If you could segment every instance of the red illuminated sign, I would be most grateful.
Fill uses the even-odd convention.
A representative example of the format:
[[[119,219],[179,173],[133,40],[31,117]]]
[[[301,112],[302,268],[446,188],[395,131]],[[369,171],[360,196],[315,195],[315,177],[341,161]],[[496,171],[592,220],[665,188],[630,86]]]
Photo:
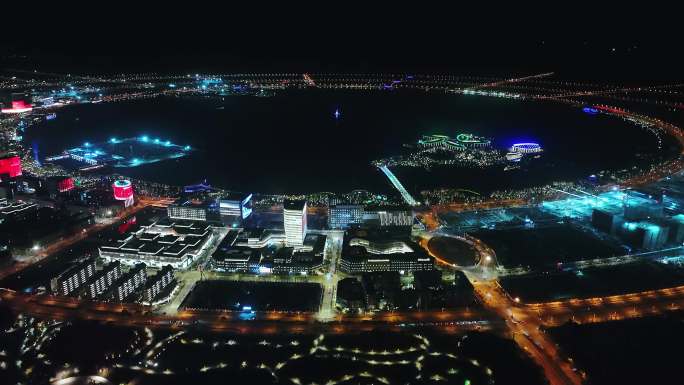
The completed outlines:
[[[74,189],[74,182],[72,178],[65,178],[67,179],[60,180],[57,184],[57,188],[60,193],[62,192],[66,192],[71,190]]]
[[[19,101],[13,101],[11,102],[12,106],[12,109],[21,109],[30,108],[31,106],[31,105],[22,100],[17,100]]]
[[[32,108],[31,104],[29,104],[22,100],[17,100],[19,101],[12,101],[11,104],[11,108],[3,108],[0,112],[7,113],[16,113],[27,112],[32,110]]]
[[[131,182],[127,180],[117,180],[113,185],[114,199],[119,200],[127,200],[131,199],[133,195],[133,191]]]
[[[19,156],[11,156],[11,157],[0,159],[0,174],[9,174],[9,177],[13,178],[22,175],[21,162]]]

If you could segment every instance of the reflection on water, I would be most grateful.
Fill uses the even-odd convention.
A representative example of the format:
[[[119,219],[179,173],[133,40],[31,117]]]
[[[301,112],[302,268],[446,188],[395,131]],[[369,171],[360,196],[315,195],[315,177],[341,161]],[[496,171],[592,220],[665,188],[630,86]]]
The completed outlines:
[[[439,134],[454,136],[461,131],[493,139],[493,147],[504,149],[517,142],[539,142],[546,149],[541,160],[513,172],[504,172],[502,166],[489,170],[435,167],[429,172],[422,168],[397,170],[397,175],[410,191],[438,187],[464,187],[478,190],[503,189],[528,183],[545,183],[549,180],[583,177],[605,168],[621,168],[638,158],[646,160],[658,151],[658,140],[650,131],[604,115],[593,115],[559,104],[473,96],[396,92],[296,91],[292,90],[267,98],[247,96],[227,96],[223,99],[162,98],[129,102],[64,107],[60,112],[60,117],[27,129],[24,136],[29,143],[37,143],[43,156],[58,153],[86,142],[105,142],[111,138],[141,137],[160,138],[192,147],[194,151],[188,157],[141,165],[127,171],[131,177],[181,185],[192,184],[206,178],[212,185],[232,189],[269,193],[330,191],[346,192],[359,188],[379,192],[393,191],[387,179],[372,165],[371,161],[399,154],[404,144],[416,142],[422,135]],[[338,108],[344,111],[344,117],[336,120],[331,112]],[[611,157],[604,156],[609,146]]]

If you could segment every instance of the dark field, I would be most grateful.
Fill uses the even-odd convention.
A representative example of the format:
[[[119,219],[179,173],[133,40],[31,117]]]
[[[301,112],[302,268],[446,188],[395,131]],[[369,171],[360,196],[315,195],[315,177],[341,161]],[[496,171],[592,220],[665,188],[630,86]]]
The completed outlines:
[[[428,247],[432,253],[436,254],[441,259],[449,263],[450,263],[465,267],[474,265],[478,262],[476,259],[476,252],[472,246],[467,243],[457,239],[448,237],[433,237],[428,243]]]
[[[219,281],[200,281],[180,306],[184,308],[204,309],[213,310],[229,310],[242,311],[244,306],[250,306],[253,311],[317,311],[322,293],[320,285],[316,283],[291,283],[257,282]]]
[[[598,267],[581,270],[581,274],[572,271],[545,273],[501,277],[499,281],[502,287],[513,297],[520,297],[522,301],[527,303],[551,301],[572,298],[586,298],[598,296],[616,295],[676,286],[684,284],[684,269],[671,265],[667,265],[655,262],[643,262],[607,267]]]
[[[470,234],[481,240],[495,250],[498,263],[507,268],[524,267],[535,269],[554,267],[560,262],[566,262],[608,257],[627,254],[619,247],[611,245],[597,238],[589,233],[568,225],[528,229],[482,230]]]
[[[5,326],[14,324],[18,327],[1,335],[4,361],[12,362],[3,373],[3,380],[30,385],[48,383],[50,377],[84,376],[97,374],[106,376],[112,383],[159,384],[238,384],[324,384],[328,383],[361,384],[432,384],[437,383],[460,384],[541,385],[545,383],[540,369],[510,340],[489,333],[442,334],[430,329],[407,329],[401,333],[380,332],[340,335],[239,335],[227,333],[209,333],[190,328],[183,330],[142,329],[87,322],[54,324],[31,320],[20,324],[0,306],[0,319]],[[18,370],[13,363],[22,359],[22,367]],[[37,348],[36,341],[41,341],[43,347]]]
[[[587,373],[588,385],[613,385],[676,384],[681,383],[681,348],[684,344],[684,313],[678,312],[663,316],[617,321],[606,323],[580,325],[570,324],[550,329],[549,333],[575,362],[577,367]]]

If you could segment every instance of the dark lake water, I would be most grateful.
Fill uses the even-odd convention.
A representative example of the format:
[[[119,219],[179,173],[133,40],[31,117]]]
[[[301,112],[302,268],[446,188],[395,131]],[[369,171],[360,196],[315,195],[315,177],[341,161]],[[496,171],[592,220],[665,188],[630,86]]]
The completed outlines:
[[[89,142],[105,141],[112,137],[132,137],[144,135],[191,146],[195,149],[188,157],[129,168],[118,168],[117,172],[133,177],[177,185],[196,183],[206,178],[210,184],[228,189],[268,193],[332,191],[347,192],[357,188],[386,193],[393,190],[384,175],[369,164],[372,160],[401,153],[403,143],[414,143],[421,135],[439,133],[453,136],[462,131],[493,138],[495,146],[505,147],[517,142],[528,141],[539,142],[545,149],[544,156],[528,169],[515,171],[445,168],[428,172],[423,169],[395,169],[400,179],[411,190],[441,187],[462,187],[485,191],[545,183],[552,180],[584,177],[603,168],[622,168],[639,158],[659,153],[656,137],[648,131],[607,116],[586,114],[567,105],[485,97],[404,92],[350,92],[309,90],[282,92],[273,97],[228,96],[223,99],[166,98],[106,104],[70,106],[59,110],[57,119],[29,128],[24,136],[28,144],[37,146],[41,158]],[[339,107],[342,117],[337,121],[332,114]]]

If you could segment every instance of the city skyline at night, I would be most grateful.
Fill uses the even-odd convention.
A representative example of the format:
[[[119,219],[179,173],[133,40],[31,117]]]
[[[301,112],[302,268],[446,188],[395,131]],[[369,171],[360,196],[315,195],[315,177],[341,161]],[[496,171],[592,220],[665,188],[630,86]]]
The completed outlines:
[[[60,5],[54,12],[23,9],[0,44],[0,384],[165,384],[180,383],[329,384],[526,384],[579,385],[678,383],[684,298],[684,87],[676,21],[664,10],[619,16],[616,8],[580,7],[568,11],[516,8],[516,12],[387,9],[377,15],[345,4],[318,15],[302,5],[294,16],[242,10],[190,9],[186,11],[102,8],[97,14]]]

